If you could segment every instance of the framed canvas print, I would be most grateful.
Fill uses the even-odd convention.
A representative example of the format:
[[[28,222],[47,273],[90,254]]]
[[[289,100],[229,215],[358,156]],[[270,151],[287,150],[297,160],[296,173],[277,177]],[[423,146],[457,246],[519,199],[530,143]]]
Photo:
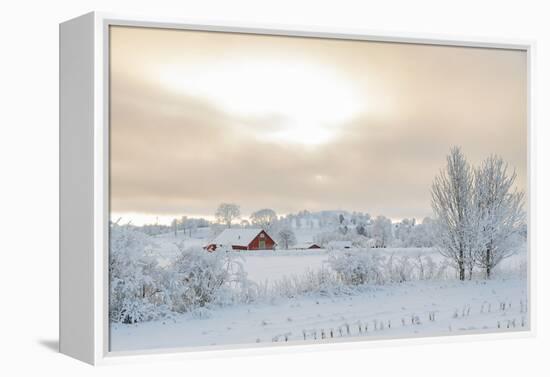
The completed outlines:
[[[135,18],[91,13],[61,24],[60,31],[60,226],[60,351],[90,363],[147,358],[170,354],[179,357],[193,351],[255,352],[274,348],[327,347],[334,344],[426,338],[525,336],[532,333],[533,248],[530,244],[532,198],[530,169],[532,44],[525,42],[443,39],[358,32],[230,25],[198,25],[169,20]]]

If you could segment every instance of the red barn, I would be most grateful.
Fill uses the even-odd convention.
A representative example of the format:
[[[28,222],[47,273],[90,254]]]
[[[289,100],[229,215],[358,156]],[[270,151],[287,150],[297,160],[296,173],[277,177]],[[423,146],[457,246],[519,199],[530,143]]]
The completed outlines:
[[[259,229],[246,228],[244,229],[226,229],[221,233],[210,243],[205,247],[209,251],[215,251],[218,247],[230,248],[234,250],[273,250],[277,243],[270,237],[266,231]]]

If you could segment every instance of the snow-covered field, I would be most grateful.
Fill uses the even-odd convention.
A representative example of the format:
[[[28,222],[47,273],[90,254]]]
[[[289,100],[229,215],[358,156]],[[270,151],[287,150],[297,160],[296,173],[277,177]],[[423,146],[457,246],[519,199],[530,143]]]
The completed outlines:
[[[240,257],[250,280],[259,283],[271,284],[285,277],[299,276],[308,271],[316,271],[326,266],[330,251],[322,249],[304,250],[279,250],[273,251],[245,251],[235,252],[236,256]],[[208,239],[208,229],[202,229],[191,238],[184,238],[180,233],[176,238],[172,232],[155,238],[159,260],[166,263],[172,259],[178,253],[177,242],[186,247],[205,245]],[[383,249],[371,249],[371,252],[387,256],[393,255],[397,257],[407,256],[413,259],[420,255],[429,257],[436,263],[442,262],[443,258],[437,251],[431,248],[385,248]],[[497,271],[505,271],[508,275],[524,269],[526,264],[526,253],[521,253],[504,260],[498,267]],[[314,233],[308,233],[306,229],[297,234],[299,239],[312,239]]]
[[[327,262],[330,252],[327,250],[319,249],[317,250],[285,250],[253,252],[239,252],[238,255],[242,257],[243,263],[249,279],[258,283],[272,283],[285,277],[299,276],[308,271],[315,271],[323,268],[327,268]],[[413,260],[420,255],[424,257],[429,256],[434,262],[439,263],[443,261],[443,257],[435,250],[430,248],[388,248],[386,249],[372,249],[370,252],[387,256],[392,255],[397,257],[408,256]],[[525,269],[526,259],[526,253],[521,253],[504,260],[496,271],[504,271],[506,275],[515,274]]]
[[[273,252],[269,251],[242,253],[238,253],[242,258],[245,271],[247,271],[249,280],[259,283],[265,283],[270,284],[285,277],[298,276],[304,274],[308,269],[312,271],[319,270],[325,266],[328,258],[328,252],[324,250],[307,251],[279,251]]]
[[[208,318],[194,318],[191,314],[182,315],[173,320],[158,321],[134,325],[112,324],[111,329],[111,351],[124,351],[157,348],[189,347],[219,345],[314,341],[318,342],[359,339],[460,334],[471,332],[515,331],[528,329],[527,296],[526,280],[519,278],[485,281],[469,281],[415,282],[372,287],[355,295],[331,297],[306,297],[291,299],[279,299],[269,303],[242,305],[223,308],[210,312]]]
[[[525,276],[526,254],[522,253],[506,260],[499,267],[500,271],[493,280],[476,280],[461,282],[451,278],[426,281],[415,281],[363,287],[345,295],[330,295],[312,294],[290,298],[273,298],[253,303],[213,308],[199,316],[194,313],[179,314],[170,319],[129,325],[118,323],[111,325],[111,351],[123,351],[144,349],[283,342],[324,341],[379,337],[429,336],[473,332],[527,330],[527,285]],[[250,280],[268,287],[286,278],[303,276],[306,272],[329,268],[327,261],[331,252],[320,250],[291,250],[236,252]],[[179,252],[174,243],[182,240],[167,233],[155,239],[158,259],[167,263]],[[409,256],[412,260],[419,255],[428,256],[438,263],[443,259],[434,249],[375,249],[367,251],[396,256]],[[196,238],[184,241],[186,247],[203,245],[207,234],[199,234]]]

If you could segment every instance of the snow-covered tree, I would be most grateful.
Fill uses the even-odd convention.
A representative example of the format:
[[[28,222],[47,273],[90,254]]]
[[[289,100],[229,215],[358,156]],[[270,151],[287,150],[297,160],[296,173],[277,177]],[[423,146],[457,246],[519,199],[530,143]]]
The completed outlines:
[[[386,248],[389,245],[392,239],[392,224],[390,219],[383,216],[377,216],[373,223],[372,228],[372,237],[375,239],[376,247]]]
[[[291,228],[287,227],[282,227],[277,234],[277,236],[279,243],[285,248],[283,249],[288,249],[288,248],[296,243],[296,237],[294,233]]]
[[[454,262],[457,268],[460,280],[465,280],[465,272],[468,268],[471,273],[473,266],[473,253],[475,249],[476,238],[474,233],[475,227],[473,216],[473,174],[472,169],[459,147],[453,147],[450,154],[447,158],[447,166],[436,177],[432,185],[431,196],[432,207],[437,219],[435,240],[441,254]]]
[[[369,283],[374,283],[379,284],[384,282],[384,278],[383,265],[384,259],[375,253],[368,253],[363,251],[353,250],[348,250],[341,252],[333,253],[329,256],[328,263],[331,268],[337,275],[343,283],[351,285],[361,285]]]
[[[475,172],[474,204],[478,221],[479,236],[481,244],[476,253],[476,263],[485,271],[486,277],[490,278],[492,270],[505,258],[511,256],[516,251],[517,243],[520,234],[524,228],[525,221],[524,202],[524,194],[513,188],[517,176],[515,172],[509,173],[507,164],[499,157],[490,155]]]
[[[358,223],[356,227],[356,233],[359,235],[366,236],[367,232],[366,233],[366,228],[363,223]]]
[[[434,227],[434,223],[432,219],[427,217],[419,224],[415,225],[412,229],[408,239],[405,246],[408,247],[433,247],[434,243],[434,236],[433,231]]]
[[[225,225],[217,223],[212,223],[209,228],[209,239],[212,240],[218,236],[220,234],[221,234],[226,227]]]
[[[503,259],[512,255],[517,249],[518,244],[522,241],[522,235],[525,229],[524,194],[513,188],[516,178],[515,172],[509,173],[507,164],[500,157],[494,156],[488,157],[476,170],[470,167],[460,149],[455,147],[447,159],[447,167],[435,180],[432,186],[432,205],[436,218],[433,238],[441,253],[452,260],[458,268],[460,280],[464,280],[466,270],[471,278],[475,265],[482,268],[487,278],[491,277],[491,272]]]
[[[416,219],[408,219],[406,218],[395,224],[394,241],[394,246],[398,240],[400,246],[409,248],[412,234],[416,225]]]
[[[178,219],[173,219],[171,223],[171,225],[174,231],[174,236],[177,237],[177,234],[179,223]]]
[[[253,225],[261,228],[267,231],[271,231],[278,220],[277,215],[275,211],[271,209],[265,208],[252,213],[250,216],[250,220]]]
[[[229,203],[221,203],[218,207],[215,214],[216,219],[218,223],[225,224],[229,228],[231,227],[232,221],[240,217],[241,213],[240,212],[240,208],[237,204]]]

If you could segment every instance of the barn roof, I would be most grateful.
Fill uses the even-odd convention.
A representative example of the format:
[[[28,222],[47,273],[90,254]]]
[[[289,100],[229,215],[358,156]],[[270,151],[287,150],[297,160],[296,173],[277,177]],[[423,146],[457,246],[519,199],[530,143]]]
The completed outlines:
[[[256,228],[246,228],[244,229],[226,229],[221,232],[211,243],[216,245],[237,246],[248,246],[261,231],[262,233],[262,229]]]

